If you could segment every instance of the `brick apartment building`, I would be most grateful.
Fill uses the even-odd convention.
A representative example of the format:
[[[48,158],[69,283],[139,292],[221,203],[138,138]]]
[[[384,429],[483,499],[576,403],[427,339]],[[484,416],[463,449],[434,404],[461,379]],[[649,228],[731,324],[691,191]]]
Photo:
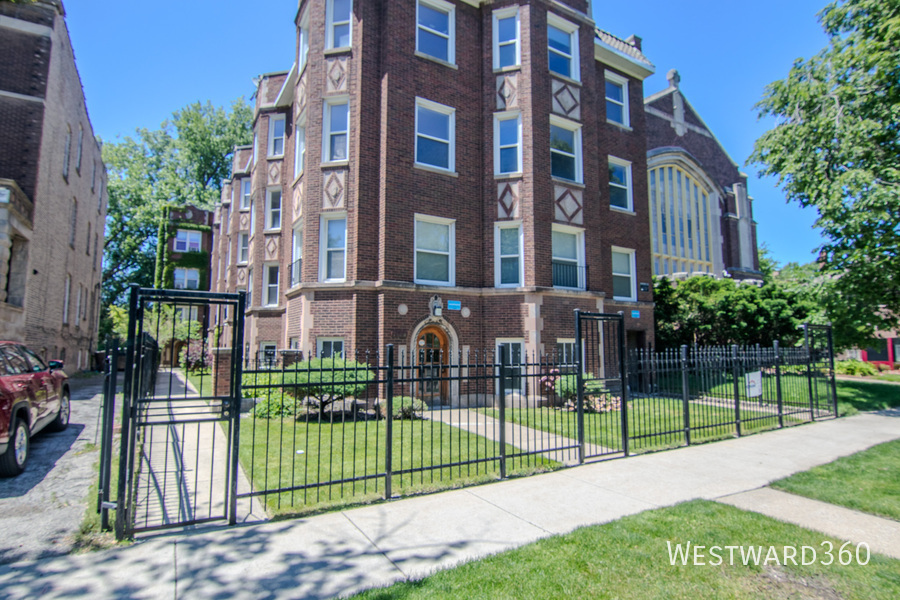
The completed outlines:
[[[745,280],[761,280],[756,237],[756,224],[753,219],[752,200],[747,191],[747,179],[681,92],[679,72],[672,70],[667,74],[668,88],[645,99],[647,134],[650,216],[654,275],[705,273]]]
[[[0,3],[0,159],[0,338],[22,341],[47,358],[65,359],[70,370],[88,367],[97,338],[100,298],[101,264],[106,206],[106,175],[100,147],[93,134],[66,25],[64,5],[58,0],[39,0],[33,4]]]
[[[507,345],[512,357],[572,350],[575,310],[625,313],[628,344],[639,347],[654,341],[643,80],[654,71],[637,38],[619,39],[595,27],[587,0],[446,1],[442,0],[303,0],[297,14],[297,55],[290,71],[261,76],[256,92],[255,144],[235,149],[233,178],[225,184],[214,227],[213,291],[247,290],[246,352],[272,354],[291,347],[309,355],[382,349],[393,342],[403,360],[415,359],[414,348],[439,349],[452,353]]]

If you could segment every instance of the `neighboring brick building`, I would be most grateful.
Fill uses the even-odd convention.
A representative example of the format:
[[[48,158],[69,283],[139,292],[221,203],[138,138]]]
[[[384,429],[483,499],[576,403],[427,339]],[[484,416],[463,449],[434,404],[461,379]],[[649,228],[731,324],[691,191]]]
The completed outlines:
[[[33,4],[0,3],[0,193],[0,339],[21,340],[47,358],[63,358],[71,370],[87,367],[97,340],[100,298],[101,264],[106,206],[106,176],[99,143],[95,141],[65,21],[64,7],[59,0],[40,0]]]
[[[669,87],[645,99],[650,197],[650,212],[654,275],[689,274],[699,272],[742,279],[761,279],[757,247],[756,226],[752,211],[752,200],[747,191],[747,177],[730,157],[679,89],[680,78],[676,70],[667,73]]]
[[[448,1],[433,0],[303,0],[297,13],[298,53],[291,71],[261,76],[256,93],[255,145],[235,149],[233,178],[225,184],[215,222],[214,291],[248,290],[251,299],[245,331],[250,354],[296,348],[306,355],[382,349],[391,342],[406,362],[414,348],[441,348],[451,353],[508,345],[513,357],[572,349],[575,308],[593,312],[625,312],[629,345],[652,344],[653,320],[643,80],[654,71],[635,38],[623,41],[595,28],[587,0]]]

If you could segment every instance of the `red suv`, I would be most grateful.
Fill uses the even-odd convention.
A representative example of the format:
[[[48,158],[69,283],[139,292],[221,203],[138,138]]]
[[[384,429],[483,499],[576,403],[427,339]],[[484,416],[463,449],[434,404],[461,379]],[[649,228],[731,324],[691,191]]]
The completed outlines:
[[[51,431],[62,431],[67,427],[70,413],[70,393],[67,375],[62,371],[63,361],[51,361],[47,364],[37,355],[20,344],[11,342],[0,342],[0,476],[8,477],[18,475],[24,470],[28,456],[31,436],[46,427]]]

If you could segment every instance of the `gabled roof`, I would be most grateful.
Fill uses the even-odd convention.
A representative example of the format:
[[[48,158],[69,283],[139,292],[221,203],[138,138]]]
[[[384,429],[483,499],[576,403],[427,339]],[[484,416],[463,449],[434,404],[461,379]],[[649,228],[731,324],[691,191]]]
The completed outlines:
[[[655,67],[641,51],[637,42],[633,43],[621,39],[606,31],[595,27],[595,59],[641,80],[645,79],[655,72]]]

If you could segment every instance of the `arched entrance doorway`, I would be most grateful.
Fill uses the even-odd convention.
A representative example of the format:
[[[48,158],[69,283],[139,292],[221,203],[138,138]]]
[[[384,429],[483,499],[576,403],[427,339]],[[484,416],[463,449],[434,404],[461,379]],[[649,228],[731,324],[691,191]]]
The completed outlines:
[[[449,385],[449,356],[450,352],[449,337],[444,329],[437,325],[428,325],[419,332],[416,341],[417,369],[422,382],[419,388],[419,396],[428,406],[437,406],[450,404]]]

